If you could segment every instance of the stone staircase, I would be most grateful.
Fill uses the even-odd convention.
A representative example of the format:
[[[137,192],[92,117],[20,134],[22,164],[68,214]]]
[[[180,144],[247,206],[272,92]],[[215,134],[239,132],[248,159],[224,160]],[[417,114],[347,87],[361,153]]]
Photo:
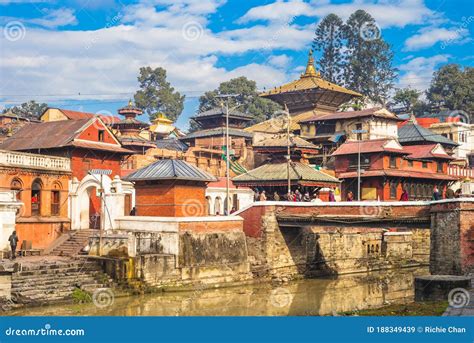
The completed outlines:
[[[20,266],[18,271],[13,272],[11,282],[11,291],[13,302],[17,305],[40,305],[63,301],[70,301],[74,300],[72,294],[77,289],[93,294],[94,291],[100,288],[109,288],[115,285],[111,278],[102,271],[100,264],[96,261],[84,259],[71,259],[66,261],[59,261],[47,262],[40,264]]]
[[[74,256],[80,253],[80,251],[87,245],[89,238],[98,230],[89,230],[83,229],[81,230],[70,231],[64,235],[68,235],[67,239],[56,246],[52,250],[47,253],[48,255],[65,256]]]

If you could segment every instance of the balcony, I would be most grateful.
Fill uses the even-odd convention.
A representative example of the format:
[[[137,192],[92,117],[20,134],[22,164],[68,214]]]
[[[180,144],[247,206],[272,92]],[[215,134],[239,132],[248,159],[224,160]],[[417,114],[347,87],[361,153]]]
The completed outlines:
[[[71,170],[71,166],[70,159],[61,157],[43,155],[26,153],[2,150],[0,150],[0,166],[4,166],[25,168],[47,170],[53,171],[70,172]]]

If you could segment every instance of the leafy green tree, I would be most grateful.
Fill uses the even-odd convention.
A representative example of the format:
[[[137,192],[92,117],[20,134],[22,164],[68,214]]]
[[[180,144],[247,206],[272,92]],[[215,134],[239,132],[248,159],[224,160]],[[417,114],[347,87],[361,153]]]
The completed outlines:
[[[393,97],[393,100],[395,104],[397,104],[401,105],[409,112],[413,111],[414,107],[418,104],[421,93],[417,90],[409,88],[401,88],[403,89],[398,89]]]
[[[222,102],[228,100],[229,108],[240,105],[236,110],[252,115],[254,118],[250,124],[257,123],[269,119],[274,112],[281,109],[280,105],[270,100],[258,96],[257,86],[255,81],[247,79],[248,78],[242,76],[225,82],[222,82],[217,89],[207,92],[199,98],[199,113],[213,108],[222,106]],[[220,94],[238,94],[238,97],[231,97],[225,100],[216,96]],[[190,129],[192,131],[198,128],[195,123],[191,122]]]
[[[465,66],[463,70],[458,64],[449,64],[442,67],[434,73],[430,86],[426,93],[427,99],[430,101],[431,105],[452,110],[461,110],[470,113],[474,112],[474,68]]]
[[[21,104],[22,105],[12,106],[14,107],[4,109],[3,112],[4,113],[10,112],[19,116],[27,118],[37,118],[45,111],[48,106],[46,103],[38,103],[33,100],[29,101]]]
[[[160,67],[153,69],[149,66],[140,68],[138,79],[141,88],[134,94],[135,105],[145,111],[149,116],[150,120],[153,120],[159,111],[164,114],[170,119],[174,121],[177,119],[183,110],[184,106],[185,95],[182,95],[172,87],[170,83],[166,79],[166,70]]]
[[[345,26],[345,37],[347,41],[346,52],[347,50],[347,61],[344,72],[344,82],[345,86],[366,96],[372,101],[384,104],[387,100],[389,92],[393,86],[397,70],[392,64],[393,57],[393,53],[390,46],[381,37],[380,29],[372,16],[363,10],[357,10],[348,19]]]
[[[344,24],[340,17],[332,13],[328,15],[320,22],[315,31],[315,36],[313,40],[313,49],[322,52],[322,57],[317,61],[317,65],[322,77],[326,80],[338,84],[342,84],[342,71],[345,63],[343,51],[344,45]]]

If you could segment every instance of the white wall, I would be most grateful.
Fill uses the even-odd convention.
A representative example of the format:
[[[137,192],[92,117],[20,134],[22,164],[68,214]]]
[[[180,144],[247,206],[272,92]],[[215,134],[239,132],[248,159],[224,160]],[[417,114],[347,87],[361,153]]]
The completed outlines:
[[[20,209],[23,203],[16,200],[14,192],[9,191],[7,192],[0,192],[0,250],[10,251],[10,245],[8,239],[11,234],[15,229],[16,217],[16,213],[18,209]]]

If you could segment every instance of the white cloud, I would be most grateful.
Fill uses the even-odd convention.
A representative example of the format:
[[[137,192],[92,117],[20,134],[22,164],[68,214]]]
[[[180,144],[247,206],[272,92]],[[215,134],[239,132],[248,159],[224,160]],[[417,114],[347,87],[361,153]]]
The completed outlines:
[[[268,64],[279,68],[286,68],[291,62],[291,57],[288,56],[284,54],[282,55],[273,55],[268,58]]]
[[[459,29],[433,28],[427,28],[420,31],[419,33],[412,36],[405,41],[405,50],[412,51],[430,47],[434,45],[439,42],[449,43],[460,42],[466,39],[469,35],[469,31],[463,28]]]
[[[278,0],[277,2],[262,6],[258,6],[251,9],[240,19],[240,22],[245,22],[258,20],[275,21],[287,21],[296,16],[323,17],[333,12],[345,20],[358,9],[363,9],[372,15],[380,27],[404,27],[408,25],[421,24],[434,21],[439,20],[439,16],[433,11],[426,7],[422,0],[355,0],[349,3],[332,4],[328,1],[314,0],[309,3],[306,3],[300,0],[292,0],[286,1]]]
[[[397,86],[401,88],[409,87],[423,91],[428,88],[434,72],[440,64],[448,62],[450,56],[445,54],[441,54],[430,57],[419,57],[411,59],[408,63],[399,66],[400,71],[404,74],[400,78]]]
[[[34,19],[30,19],[29,22],[45,27],[50,28],[55,28],[70,25],[76,25],[78,22],[76,16],[75,18],[74,10],[67,8],[61,8],[59,9],[51,10],[42,18]]]

